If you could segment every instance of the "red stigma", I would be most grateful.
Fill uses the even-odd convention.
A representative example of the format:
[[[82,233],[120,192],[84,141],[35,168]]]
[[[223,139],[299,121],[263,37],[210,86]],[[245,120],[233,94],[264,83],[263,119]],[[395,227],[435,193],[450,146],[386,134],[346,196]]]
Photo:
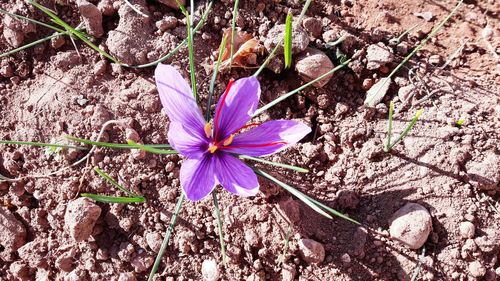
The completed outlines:
[[[219,128],[219,122],[221,110],[222,108],[225,104],[227,96],[234,82],[234,79],[231,79],[228,84],[226,89],[222,97],[221,96],[221,101],[220,106],[217,111],[215,117],[214,121],[215,129],[214,140],[217,141],[217,137]]]

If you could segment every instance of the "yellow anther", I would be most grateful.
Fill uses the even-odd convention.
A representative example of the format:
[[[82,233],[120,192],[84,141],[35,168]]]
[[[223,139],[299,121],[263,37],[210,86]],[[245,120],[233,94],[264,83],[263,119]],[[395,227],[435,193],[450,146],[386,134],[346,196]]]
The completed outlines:
[[[212,127],[211,123],[209,123],[207,122],[204,127],[205,135],[206,133],[207,138],[210,138],[212,135]]]
[[[233,142],[234,136],[232,133],[223,143],[224,146],[228,146],[229,145]]]
[[[210,150],[210,153],[214,153],[217,149],[218,147],[212,144],[211,143],[208,149],[209,152]]]

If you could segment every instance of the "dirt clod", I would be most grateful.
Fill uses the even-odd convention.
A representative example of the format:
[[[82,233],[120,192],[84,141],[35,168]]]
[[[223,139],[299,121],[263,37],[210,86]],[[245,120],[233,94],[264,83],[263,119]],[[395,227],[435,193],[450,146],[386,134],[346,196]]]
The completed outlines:
[[[392,215],[389,232],[391,237],[399,241],[407,246],[411,249],[418,249],[425,243],[432,229],[432,221],[429,212],[421,205],[414,203],[408,203]]]
[[[379,44],[374,44],[370,45],[367,49],[367,55],[366,57],[368,61],[367,66],[367,70],[375,70],[380,68],[380,67],[392,62],[394,58],[393,52],[391,48],[382,43],[377,43]]]
[[[479,278],[479,277],[483,277],[486,273],[486,269],[483,264],[479,261],[474,261],[469,264],[469,272],[471,276]]]
[[[299,252],[302,258],[308,263],[322,263],[325,258],[325,251],[324,246],[320,243],[314,240],[310,239],[302,239],[298,241],[299,248]]]
[[[475,228],[474,224],[468,221],[467,221],[460,223],[459,227],[460,235],[463,238],[473,238],[475,233]]]
[[[312,48],[307,48],[305,52],[300,55],[297,59],[296,64],[296,69],[299,75],[305,82],[309,82],[325,74],[334,68],[334,65],[328,56],[320,50]],[[320,88],[326,85],[334,74],[330,74],[313,84],[315,87]]]
[[[26,230],[24,226],[8,209],[4,207],[0,207],[0,244],[4,250],[0,253],[2,257],[4,255],[9,255],[10,253],[14,252],[19,248],[25,244],[26,234]]]
[[[101,208],[92,202],[88,199],[82,197],[72,201],[68,204],[64,218],[65,223],[65,227],[68,232],[73,239],[78,242],[83,241],[89,238],[92,233],[94,227],[97,220],[101,213]]]
[[[102,22],[102,14],[100,10],[93,4],[85,0],[78,0],[77,5],[84,22],[87,32],[91,35],[99,39],[104,33]]]
[[[301,25],[295,24],[292,30],[292,53],[297,54],[305,50],[309,44],[310,41],[307,33]],[[270,53],[278,43],[280,43],[284,36],[285,26],[284,24],[278,24],[269,30],[267,37],[264,42],[264,46]],[[276,54],[283,54],[283,47],[279,47]]]
[[[219,272],[216,261],[211,259],[207,260],[204,260],[202,264],[201,273],[202,271],[203,280],[208,281],[215,281],[219,279]]]

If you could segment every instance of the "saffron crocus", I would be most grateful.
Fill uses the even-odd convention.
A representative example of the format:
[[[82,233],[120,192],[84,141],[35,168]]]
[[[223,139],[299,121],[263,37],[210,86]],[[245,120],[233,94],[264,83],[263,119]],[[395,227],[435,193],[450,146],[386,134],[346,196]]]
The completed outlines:
[[[283,150],[296,143],[311,131],[310,127],[296,121],[282,120],[268,121],[262,124],[247,124],[257,108],[261,92],[259,81],[254,77],[249,77],[229,82],[227,88],[220,98],[211,123],[205,120],[193,96],[190,86],[172,66],[159,64],[155,71],[155,79],[163,107],[170,120],[168,139],[171,146],[186,158],[180,169],[180,184],[187,198],[192,201],[198,201],[209,195],[218,184],[231,193],[242,196],[254,196],[258,191],[259,185],[257,177],[253,170],[240,160],[236,155],[245,155],[257,157],[269,155]]]

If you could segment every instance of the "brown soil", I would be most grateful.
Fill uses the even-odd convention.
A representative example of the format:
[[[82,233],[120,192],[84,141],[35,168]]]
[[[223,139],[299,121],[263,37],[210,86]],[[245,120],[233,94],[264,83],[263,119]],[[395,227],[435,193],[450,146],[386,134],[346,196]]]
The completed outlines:
[[[499,39],[498,1],[467,1],[439,34],[402,69],[383,102],[374,109],[362,107],[367,88],[400,62],[404,52],[388,42],[417,23],[422,24],[403,39],[411,49],[456,5],[455,1],[367,1],[314,1],[306,15],[320,20],[324,25],[308,45],[334,56],[335,51],[325,48],[324,34],[351,34],[341,48],[349,57],[356,55],[350,67],[336,73],[325,87],[308,89],[276,106],[259,119],[298,119],[311,124],[314,132],[296,146],[269,159],[310,168],[306,175],[265,166],[272,174],[332,207],[346,213],[368,227],[358,227],[341,219],[327,220],[275,185],[262,181],[260,194],[253,198],[238,198],[223,191],[219,193],[229,258],[227,266],[222,266],[213,204],[210,198],[198,203],[186,202],[159,271],[162,280],[202,280],[201,265],[204,260],[216,259],[220,272],[220,280],[409,280],[416,267],[422,250],[411,250],[390,238],[387,231],[392,214],[407,202],[420,203],[431,213],[433,229],[425,245],[425,255],[417,280],[495,280],[499,278],[499,143],[500,121],[498,58]],[[119,280],[145,280],[180,193],[178,174],[181,160],[178,156],[161,156],[98,148],[87,166],[81,165],[55,176],[43,178],[30,177],[13,183],[0,183],[1,212],[0,247],[0,280]],[[0,139],[52,142],[66,134],[95,139],[103,123],[113,119],[121,121],[121,126],[110,126],[103,139],[121,143],[136,132],[143,143],[167,143],[168,120],[162,113],[153,78],[153,68],[137,70],[111,64],[81,42],[77,42],[80,57],[67,37],[65,42],[46,43],[0,60]],[[186,35],[181,13],[155,1],[133,1],[151,18],[145,19],[119,2],[109,6],[103,19],[104,35],[95,41],[121,57],[125,63],[142,63],[153,60],[176,46]],[[113,194],[112,188],[90,169],[99,166],[122,184],[146,197],[148,203],[121,205],[98,204],[102,210],[90,238],[76,244],[65,228],[65,207],[82,192]],[[85,154],[63,153],[60,157],[46,156],[43,149],[25,146],[0,145],[0,174],[13,178],[48,173],[69,165]],[[300,1],[242,1],[238,26],[263,42],[269,29],[278,23],[283,23],[289,8],[297,15],[301,10]],[[230,26],[232,1],[216,1],[207,23],[196,36],[196,62],[212,63],[221,39],[222,29]],[[381,152],[386,136],[388,103],[396,98],[395,133],[400,131],[419,107],[426,110],[412,132],[389,154]],[[261,76],[263,104],[302,84],[296,72],[288,69],[278,75],[266,69]],[[390,46],[396,56],[393,62],[374,70],[368,70],[365,49],[380,41]],[[309,263],[299,254],[298,241],[303,238],[313,239],[324,246],[326,257],[320,264]],[[47,1],[41,1],[56,9],[63,19],[75,26],[82,20],[75,2],[55,6]],[[14,1],[2,2],[1,8],[48,22],[42,13]],[[51,32],[44,28],[18,27],[23,37],[9,38],[29,42]],[[221,92],[229,79],[250,75],[252,70],[233,69],[219,77],[217,92]],[[210,76],[198,65],[197,77],[203,104]],[[187,49],[166,62],[180,67],[188,78]],[[278,262],[289,225],[293,231],[285,262],[280,266]],[[168,14],[169,25],[177,18],[176,27],[161,33],[155,23]],[[404,106],[400,88],[415,83],[414,96]],[[476,231],[469,237],[460,232],[460,224],[471,221]],[[12,49],[3,36],[0,40],[0,52]],[[433,13],[429,22],[414,14],[423,12]],[[418,106],[415,101],[426,96],[428,91],[436,93]],[[465,124],[459,129],[454,122],[465,117]],[[114,0],[89,1],[102,6]],[[196,4],[198,13],[203,10],[205,0]],[[9,36],[6,24],[4,20],[0,30]]]

